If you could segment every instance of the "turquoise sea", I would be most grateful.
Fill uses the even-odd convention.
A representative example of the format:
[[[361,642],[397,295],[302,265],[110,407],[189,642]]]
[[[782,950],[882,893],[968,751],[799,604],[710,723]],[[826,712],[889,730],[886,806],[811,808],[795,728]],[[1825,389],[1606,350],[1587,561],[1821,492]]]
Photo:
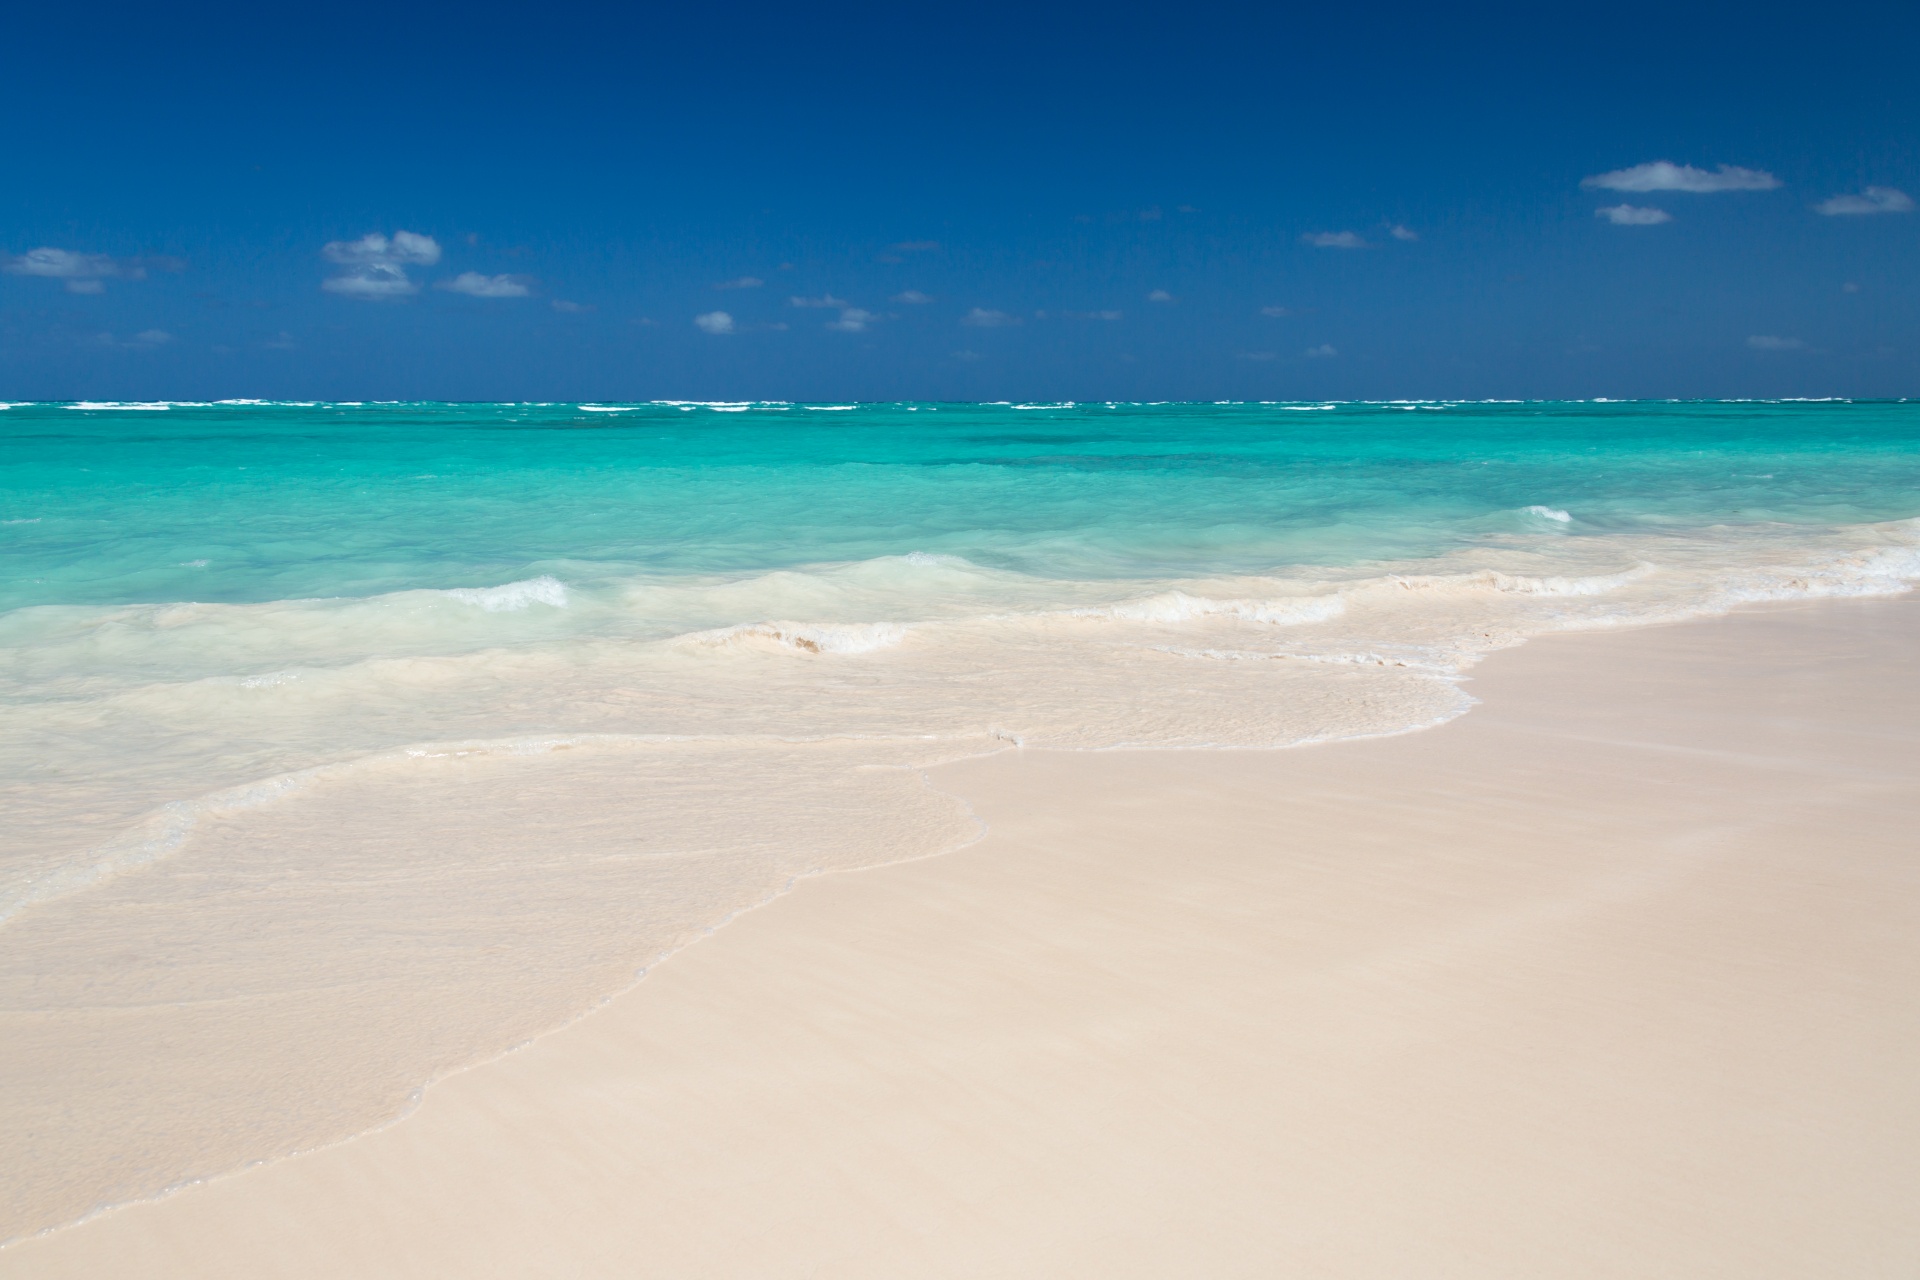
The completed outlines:
[[[550,573],[571,584],[605,583],[636,574],[743,574],[924,551],[1034,576],[1117,579],[1424,557],[1529,528],[1523,513],[1539,504],[1575,512],[1574,537],[1776,521],[1815,526],[1904,518],[1920,513],[1920,404],[1756,402],[1450,404],[706,405],[188,404],[127,408],[19,404],[0,420],[5,470],[0,505],[9,566],[0,607],[368,596],[416,588],[481,588]]]
[[[928,789],[919,770],[937,760],[1013,747],[1255,749],[1423,728],[1469,710],[1471,668],[1483,655],[1550,631],[1663,623],[1760,601],[1904,591],[1920,574],[1920,404],[1881,402],[1002,404],[305,404],[14,404],[0,411],[0,824],[0,1004],[19,1052],[66,1064],[57,1090],[27,1071],[0,1081],[1,1122],[25,1144],[0,1174],[0,1240],[368,1128],[402,1111],[425,1083],[572,1018],[660,957],[803,875],[951,849],[979,834],[963,801]]]

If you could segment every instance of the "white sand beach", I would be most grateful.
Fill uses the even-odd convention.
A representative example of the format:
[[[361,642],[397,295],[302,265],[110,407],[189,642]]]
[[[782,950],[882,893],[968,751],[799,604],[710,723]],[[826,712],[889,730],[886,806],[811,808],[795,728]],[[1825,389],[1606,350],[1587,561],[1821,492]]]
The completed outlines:
[[[523,1048],[434,1085],[407,1119],[349,1142],[205,1183],[0,1250],[6,1280],[118,1277],[795,1277],[1912,1277],[1920,1268],[1920,600],[1784,605],[1686,625],[1548,636],[1484,662],[1467,687],[1482,705],[1427,732],[1279,751],[1012,752],[934,769],[932,785],[966,798],[990,829],[979,844],[940,858],[815,878],[681,952],[602,1009]]]

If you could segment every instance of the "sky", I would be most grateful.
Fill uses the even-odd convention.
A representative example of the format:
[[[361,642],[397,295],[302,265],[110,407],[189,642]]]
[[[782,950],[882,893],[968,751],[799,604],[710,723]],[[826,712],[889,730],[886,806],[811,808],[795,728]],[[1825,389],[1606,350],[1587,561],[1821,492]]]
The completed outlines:
[[[1920,395],[1920,7],[1896,3],[1519,5],[1133,4],[414,4],[368,9],[110,2],[12,10],[0,59],[0,399],[1249,399]]]

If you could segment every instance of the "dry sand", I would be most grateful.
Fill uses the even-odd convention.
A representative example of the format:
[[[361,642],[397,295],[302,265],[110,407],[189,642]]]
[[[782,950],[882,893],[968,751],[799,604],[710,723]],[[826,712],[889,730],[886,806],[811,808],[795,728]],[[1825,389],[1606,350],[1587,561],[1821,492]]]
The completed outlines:
[[[812,881],[680,955],[604,1009],[524,1049],[434,1086],[411,1119],[339,1147],[245,1172],[0,1251],[0,1277],[1275,1277],[1914,1277],[1920,1258],[1920,602],[1902,600],[1801,606],[1658,630],[1552,637],[1488,661],[1471,687],[1485,704],[1455,724],[1405,737],[1278,752],[1014,753],[937,770],[935,784],[971,797],[992,833],[959,855]]]

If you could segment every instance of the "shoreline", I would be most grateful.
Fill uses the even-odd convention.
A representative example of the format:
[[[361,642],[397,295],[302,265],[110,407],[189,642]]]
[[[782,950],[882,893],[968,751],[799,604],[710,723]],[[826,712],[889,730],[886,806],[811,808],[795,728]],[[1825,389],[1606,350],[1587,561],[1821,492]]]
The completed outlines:
[[[696,1015],[702,983],[708,997],[718,992],[740,1012],[740,1025],[750,1042],[764,1022],[782,1025],[785,1032],[812,1046],[821,1027],[846,1022],[847,1040],[837,1057],[813,1059],[824,1089],[835,1077],[829,1062],[859,1074],[857,1068],[874,1055],[884,1055],[888,1035],[904,1024],[934,1037],[922,1050],[951,1067],[972,1057],[967,1042],[950,1042],[912,1017],[916,1002],[927,998],[955,1001],[979,1022],[982,1044],[1049,1034],[1045,1026],[1025,1023],[1016,1005],[992,1001],[973,1009],[948,986],[925,987],[941,957],[927,954],[927,943],[900,935],[907,923],[872,924],[868,916],[878,910],[878,919],[899,908],[905,918],[926,904],[917,895],[933,886],[990,899],[998,876],[1006,882],[1042,895],[1052,908],[1035,937],[1059,939],[1100,932],[1090,921],[1104,912],[1129,919],[1151,933],[1155,906],[1165,906],[1170,891],[1194,889],[1168,866],[1165,857],[1127,845],[1127,833],[1102,824],[1101,813],[1127,801],[1130,787],[1142,796],[1157,796],[1162,809],[1180,810],[1196,842],[1215,863],[1249,874],[1225,847],[1257,836],[1272,819],[1275,787],[1304,814],[1313,804],[1311,796],[1293,794],[1309,774],[1321,784],[1345,788],[1344,814],[1405,805],[1391,783],[1365,775],[1379,766],[1443,773],[1463,734],[1475,739],[1500,739],[1509,767],[1526,763],[1526,744],[1553,744],[1563,754],[1583,751],[1603,756],[1622,747],[1603,738],[1583,744],[1566,727],[1572,721],[1605,722],[1608,676],[1597,669],[1612,666],[1611,676],[1645,684],[1648,666],[1691,674],[1669,691],[1683,700],[1696,695],[1695,717],[1720,717],[1719,737],[1695,732],[1684,716],[1652,719],[1672,740],[1641,749],[1663,754],[1673,770],[1714,767],[1755,775],[1723,784],[1728,796],[1740,795],[1750,812],[1737,820],[1732,812],[1712,811],[1663,794],[1655,807],[1668,824],[1690,825],[1697,843],[1717,848],[1740,837],[1726,834],[1744,821],[1752,825],[1754,806],[1777,802],[1766,794],[1783,777],[1797,779],[1802,792],[1832,786],[1828,767],[1811,758],[1793,761],[1792,753],[1741,763],[1726,744],[1727,726],[1738,718],[1725,705],[1729,687],[1750,681],[1752,665],[1771,652],[1774,662],[1827,673],[1820,677],[1833,687],[1824,705],[1817,698],[1794,714],[1818,717],[1821,706],[1844,702],[1847,716],[1878,714],[1864,708],[1857,686],[1863,678],[1833,655],[1833,644],[1862,646],[1879,654],[1890,697],[1912,696],[1920,679],[1901,675],[1903,657],[1908,671],[1920,639],[1909,620],[1918,617],[1911,597],[1874,601],[1817,601],[1741,612],[1727,617],[1611,633],[1548,634],[1480,665],[1471,679],[1477,690],[1493,690],[1472,713],[1419,733],[1311,744],[1315,751],[1104,751],[1086,752],[1007,752],[935,767],[931,772],[941,789],[972,803],[989,826],[985,838],[966,847],[963,858],[929,857],[866,868],[861,876],[812,875],[757,909],[741,913],[706,946],[674,952],[674,964],[650,970],[644,981],[521,1049],[437,1080],[418,1108],[400,1121],[321,1150],[257,1166],[157,1198],[105,1211],[77,1224],[23,1239],[0,1251],[0,1274],[436,1274],[442,1268],[471,1274],[526,1274],[538,1271],[531,1259],[565,1256],[598,1275],[593,1257],[610,1266],[608,1252],[623,1242],[630,1248],[662,1248],[668,1238],[678,1242],[672,1274],[808,1274],[798,1263],[809,1249],[854,1247],[855,1227],[839,1222],[838,1234],[826,1227],[785,1237],[754,1257],[702,1255],[700,1241],[685,1236],[665,1209],[648,1220],[648,1231],[622,1236],[622,1222],[584,1223],[594,1244],[554,1255],[556,1244],[540,1241],[535,1219],[523,1217],[518,1234],[506,1227],[516,1197],[504,1193],[500,1179],[508,1170],[533,1164],[545,1170],[544,1195],[573,1178],[574,1194],[601,1197],[605,1209],[608,1179],[621,1172],[629,1179],[629,1190],[644,1186],[657,1199],[671,1181],[664,1170],[639,1168],[633,1156],[615,1159],[607,1138],[584,1113],[573,1114],[572,1127],[559,1121],[569,1090],[575,1091],[598,1053],[603,1070],[607,1053],[641,1044],[673,1062],[664,1079],[647,1082],[644,1070],[593,1076],[597,1088],[627,1091],[621,1118],[636,1141],[641,1135],[659,1139],[663,1116],[645,1106],[633,1109],[642,1094],[655,1105],[667,1101],[705,1103],[707,1134],[740,1138],[737,1126],[730,1126],[723,1088],[701,1088],[687,1049],[660,1040],[662,1032],[645,1028],[641,1005],[667,1008],[692,1044],[702,1044],[737,1074],[735,1085],[745,1092],[731,1100],[734,1108],[757,1097],[764,1106],[774,1083],[761,1059],[759,1076],[737,1055],[750,1051],[731,1042],[713,1040]],[[1334,945],[1323,933],[1335,919],[1365,934],[1365,912],[1359,908],[1382,903],[1369,897],[1367,883],[1335,883],[1338,871],[1294,853],[1293,874],[1323,895],[1336,889],[1341,909],[1323,917],[1300,917],[1304,951],[1292,960],[1266,955],[1264,961],[1279,966],[1269,975],[1274,999],[1299,999],[1302,972],[1324,985],[1356,982],[1312,947]],[[1583,891],[1556,907],[1535,902],[1518,914],[1501,898],[1506,913],[1495,931],[1522,932],[1582,920],[1611,901],[1636,902],[1658,887],[1661,878],[1705,873],[1715,865],[1713,855],[1691,856],[1662,864],[1619,867],[1605,883],[1580,881]],[[1450,899],[1479,894],[1495,899],[1512,890],[1486,867],[1473,867],[1473,851],[1430,830],[1432,818],[1400,811],[1387,824],[1400,837],[1430,840],[1459,866],[1449,885],[1426,887],[1424,900],[1407,920],[1433,925],[1421,912],[1445,914]],[[1138,1033],[1141,1020],[1157,1025],[1167,1010],[1127,1005],[1125,993],[1099,981],[1102,971],[1127,972],[1136,983],[1151,980],[1124,956],[1125,944],[1108,937],[1114,953],[1081,946],[1075,963],[1040,970],[1039,978],[1091,985],[1082,994]],[[1374,937],[1362,948],[1373,971],[1430,975],[1457,963],[1458,950],[1488,945],[1470,940],[1486,922],[1451,919],[1452,932],[1410,947],[1403,939]],[[1204,931],[1158,941],[1167,948],[1165,974],[1153,982],[1200,1009],[1231,998],[1223,994],[1218,972],[1205,967],[1208,950],[1221,942]],[[951,1250],[954,1230],[972,1238],[963,1223],[930,1219],[923,1237],[888,1229],[865,1241],[864,1251],[892,1249],[893,1273],[947,1274],[945,1269],[929,1270],[931,1259],[945,1255],[901,1252],[917,1240],[922,1248],[942,1239]],[[887,1077],[894,1089],[908,1092],[842,1115],[855,1131],[873,1140],[875,1126],[910,1129],[930,1123],[925,1097],[914,1102],[908,1082]],[[1002,1229],[991,1236],[1008,1240],[1008,1168],[978,1168],[965,1196],[926,1194],[912,1204],[922,1218],[944,1206],[1000,1204]],[[1088,875],[1062,880],[1060,866],[1050,872],[1053,880],[1035,881],[1003,849],[1075,848],[1073,866]],[[855,984],[895,966],[918,973],[916,990],[904,979],[865,994],[893,1002],[892,1013],[876,1025],[872,1012],[847,1003]],[[1640,830],[1619,811],[1631,807],[1618,796],[1588,796],[1589,809],[1578,811],[1575,836],[1601,829]],[[769,1121],[773,1135],[790,1153],[833,1149],[833,1136],[778,1112]],[[1232,1044],[1245,1052],[1222,1061],[1245,1063],[1269,1059],[1287,1045],[1234,1038],[1233,1028],[1202,1018],[1196,1025],[1217,1044]],[[1094,1076],[1116,1091],[1153,1097],[1152,1079],[1131,1076],[1096,1053]],[[723,1159],[710,1160],[704,1169],[710,1177],[725,1182],[731,1176],[737,1201],[742,1186],[754,1184],[749,1151],[736,1151],[731,1166]],[[1048,1274],[1011,1256],[977,1255],[972,1267],[951,1273]],[[282,1256],[288,1239],[298,1239],[354,1259],[336,1271],[310,1257],[303,1261]],[[1248,904],[1216,901],[1202,917],[1227,933],[1244,924]],[[1272,1154],[1265,1146],[1236,1149],[1242,1172],[1273,1182]],[[809,1009],[811,1022],[781,1021],[791,1010],[761,987],[774,972],[783,975],[775,985]],[[848,1159],[836,1174],[850,1186],[882,1175],[874,1158]],[[859,933],[867,950],[856,955],[834,953],[819,930]],[[795,959],[811,960],[800,969],[829,975],[842,985],[791,990]],[[1127,881],[1119,888],[1100,881],[1103,851],[1120,848]],[[1747,666],[1722,664],[1716,690],[1708,650],[1743,644]],[[1015,964],[1012,973],[989,969],[1003,997],[1038,978]],[[1522,805],[1523,798],[1501,794],[1496,784],[1475,782],[1481,808]],[[865,1150],[865,1158],[880,1153],[907,1171],[915,1169],[907,1148],[884,1144]],[[699,1125],[678,1134],[682,1159],[698,1169]],[[1852,742],[1860,736],[1858,724],[1828,724],[1820,731],[1828,740]],[[1556,688],[1585,682],[1585,703],[1576,696],[1556,707],[1536,705],[1557,697]],[[1208,1105],[1199,1105],[1200,1130],[1221,1138],[1222,1119]],[[1327,1274],[1387,1274],[1345,1266],[1337,1252],[1315,1264],[1333,1268]],[[475,1231],[492,1242],[494,1252],[481,1257],[461,1237]],[[434,1171],[411,1191],[401,1192],[402,1170]],[[1053,1189],[1057,1207],[1071,1220],[1076,1201],[1070,1190]],[[1315,1014],[1343,1027],[1356,1015],[1314,1005]],[[1861,824],[1885,823],[1888,803],[1883,796],[1880,810],[1850,820],[1863,831]],[[965,1143],[936,1124],[927,1139],[935,1145]],[[1219,1259],[1220,1267],[1208,1274],[1231,1274],[1253,1258]],[[1099,1265],[1131,1275],[1124,1256],[1099,1256]],[[1322,817],[1317,839],[1336,839],[1339,820]],[[862,1184],[859,1194],[889,1203],[886,1188]],[[370,1201],[364,1187],[383,1187],[396,1193],[391,1199]],[[824,1271],[823,1274],[886,1274],[885,1267]],[[1091,1245],[1072,1255],[1072,1266],[1092,1265]],[[1313,1076],[1307,1081],[1337,1096],[1332,1077]],[[1535,1270],[1533,1274],[1609,1274],[1606,1270]],[[1226,1085],[1220,1095],[1265,1098],[1261,1089],[1237,1092]],[[545,1108],[557,1108],[538,1121],[511,1122],[511,1114],[542,1115]],[[1137,1147],[1103,1150],[1123,1164]],[[1163,1247],[1167,1237],[1133,1243],[1134,1250]],[[1273,883],[1259,882],[1270,897],[1261,901],[1279,910]],[[1002,1145],[1019,1146],[1020,1129],[1007,1128]],[[1590,972],[1578,975],[1590,995],[1594,983],[1605,985]],[[1455,995],[1487,1000],[1487,992],[1476,986]],[[744,1201],[735,1206],[759,1222],[764,1216]],[[1017,1096],[1020,1089],[1003,1079],[1001,1098]],[[1338,1136],[1338,1129],[1311,1135],[1325,1145]],[[1027,1161],[1045,1164],[1046,1150],[1026,1152]],[[1162,1196],[1177,1192],[1139,1173]],[[1595,651],[1578,662],[1566,656],[1573,648]],[[1555,874],[1580,880],[1579,868],[1559,868]],[[1896,1181],[1910,1192],[1920,1187],[1903,1173]],[[725,1231],[710,1206],[708,1230]],[[1141,1191],[1143,1183],[1123,1183],[1115,1193]],[[1168,1061],[1190,1071],[1193,1064],[1177,1054]],[[1396,862],[1397,873],[1413,875],[1421,869]],[[965,1099],[940,1098],[941,1107],[963,1106]],[[1912,816],[1910,787],[1899,811]],[[1897,896],[1883,907],[1890,911],[1906,908]],[[683,1224],[699,1217],[682,1203]],[[1236,1202],[1235,1192],[1215,1187],[1227,1202]],[[520,1264],[502,1262],[517,1246]],[[465,1180],[461,1190],[450,1190],[446,1179]],[[969,1160],[993,1162],[969,1148]],[[1054,1101],[1063,1104],[1072,1100],[1071,1088]],[[1041,1065],[1058,1073],[1060,1062],[1049,1060]],[[1020,1112],[1028,1124],[1046,1118]],[[1155,1130],[1156,1142],[1177,1141]],[[1663,830],[1657,820],[1640,833]],[[1899,954],[1903,963],[1915,955],[1911,948]],[[1406,1149],[1394,1153],[1395,1160],[1410,1158]],[[1698,638],[1718,628],[1719,639]],[[1052,795],[1037,783],[1051,779]],[[1100,1144],[1079,1133],[1091,1150]],[[1071,1177],[1055,1163],[1055,1177]],[[1909,1261],[1919,1255],[1911,1251],[1898,1255]],[[1059,949],[1037,944],[1044,955]],[[932,929],[938,918],[918,922]],[[1151,827],[1150,815],[1135,815]],[[993,1112],[998,1124],[1009,1116]],[[1748,735],[1760,731],[1747,723]]]

